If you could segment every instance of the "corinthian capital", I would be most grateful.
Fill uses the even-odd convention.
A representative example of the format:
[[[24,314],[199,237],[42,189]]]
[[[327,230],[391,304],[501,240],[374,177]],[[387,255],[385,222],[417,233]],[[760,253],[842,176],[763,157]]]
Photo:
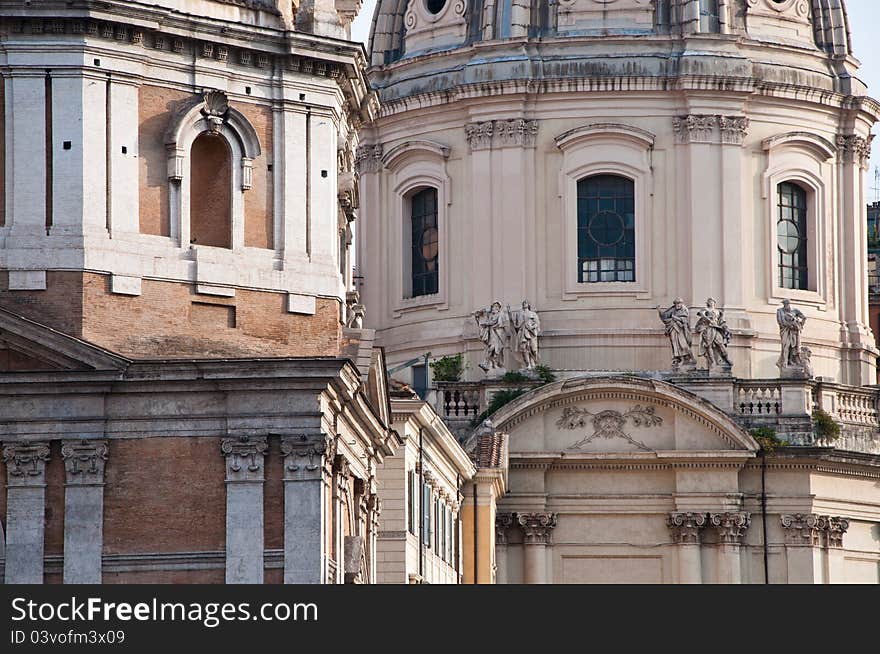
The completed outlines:
[[[496,539],[495,541],[496,545],[508,545],[508,530],[513,526],[515,517],[513,513],[497,513],[496,516],[495,527]]]
[[[727,512],[710,514],[709,519],[710,523],[717,531],[721,543],[728,544],[741,544],[743,536],[750,525],[751,519],[750,513],[746,512]]]
[[[849,519],[839,517],[828,517],[827,522],[827,544],[829,548],[843,548],[843,537],[849,527]]]
[[[109,448],[106,440],[79,440],[77,441],[64,441],[61,452],[64,462],[66,474],[66,484],[71,485],[99,485],[104,483],[105,462],[108,460]]]
[[[799,514],[783,515],[779,518],[784,531],[786,544],[794,546],[819,546],[821,542],[821,534],[828,524],[824,517],[814,514]]]
[[[553,513],[529,513],[525,514],[516,514],[517,523],[523,531],[525,537],[524,541],[526,545],[549,544],[552,529],[556,527],[557,523],[557,514]]]
[[[238,438],[226,438],[221,443],[221,452],[226,459],[227,482],[264,481],[264,459],[268,444],[265,437],[257,437],[253,438],[245,436]]]
[[[699,544],[701,540],[701,532],[706,527],[707,521],[707,516],[703,513],[674,513],[669,514],[667,521],[667,526],[671,529],[674,541],[678,544]]]
[[[28,443],[5,443],[3,449],[3,460],[7,467],[8,486],[38,486],[45,483],[45,467],[50,453],[48,443],[38,442],[30,442]]]

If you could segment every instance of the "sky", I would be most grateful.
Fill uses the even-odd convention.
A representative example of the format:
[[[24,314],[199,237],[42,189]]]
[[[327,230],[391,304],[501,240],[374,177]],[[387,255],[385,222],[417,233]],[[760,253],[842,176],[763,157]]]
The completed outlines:
[[[862,67],[859,73],[860,79],[867,85],[872,96],[880,100],[880,0],[846,0],[855,56],[861,61]],[[364,0],[362,10],[352,26],[352,38],[367,43],[369,36],[369,31],[376,0]],[[875,183],[875,171],[880,171],[880,136],[874,142],[869,181],[870,188],[869,201],[880,201],[880,184]],[[880,135],[880,126],[875,128],[874,133]]]

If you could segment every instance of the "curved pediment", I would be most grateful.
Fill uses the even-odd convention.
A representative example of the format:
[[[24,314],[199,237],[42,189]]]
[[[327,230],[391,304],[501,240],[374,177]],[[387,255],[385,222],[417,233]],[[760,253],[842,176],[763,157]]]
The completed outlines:
[[[709,402],[666,382],[630,377],[604,377],[600,378],[579,378],[558,382],[536,389],[502,408],[492,419],[496,429],[509,434],[511,452],[562,452],[568,454],[615,453],[757,451],[759,447],[752,437],[730,417]]]

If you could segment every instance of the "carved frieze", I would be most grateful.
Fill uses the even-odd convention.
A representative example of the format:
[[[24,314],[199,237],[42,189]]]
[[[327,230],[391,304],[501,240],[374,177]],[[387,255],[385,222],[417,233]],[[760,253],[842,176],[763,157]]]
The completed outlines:
[[[518,147],[535,148],[539,125],[538,120],[516,119],[488,121],[466,124],[465,132],[469,147],[471,152],[493,148]]]
[[[667,525],[672,532],[674,541],[678,544],[700,544],[701,538],[701,533],[707,524],[707,515],[704,513],[689,513],[674,512],[669,514],[667,521]]]
[[[527,545],[546,545],[550,543],[551,532],[557,525],[557,513],[519,513],[515,515],[517,523],[522,530],[524,535],[524,543]]]
[[[50,455],[49,444],[40,442],[31,442],[27,443],[6,443],[3,447],[3,460],[7,467],[8,486],[22,486],[43,485],[45,481],[45,467]]]
[[[652,451],[647,445],[633,438],[623,430],[626,425],[630,420],[635,428],[652,428],[662,425],[663,419],[655,414],[655,407],[636,405],[626,412],[621,412],[614,410],[606,410],[595,413],[583,408],[571,407],[565,408],[562,415],[556,424],[560,429],[574,430],[588,427],[588,423],[594,430],[592,434],[573,444],[567,449],[580,449],[585,445],[597,439],[622,439],[644,451]]]
[[[496,545],[508,545],[508,531],[513,527],[515,518],[514,513],[504,512],[500,512],[496,514],[495,529]]]
[[[722,513],[711,513],[709,516],[709,521],[712,527],[716,530],[720,542],[726,544],[737,545],[742,544],[742,539],[751,523],[751,514],[747,512],[726,512]]]
[[[109,446],[106,440],[80,440],[76,441],[64,441],[61,452],[64,462],[66,474],[66,484],[71,485],[88,485],[103,484],[104,478],[105,464],[109,455]]]
[[[264,481],[264,460],[268,445],[266,437],[253,437],[244,436],[239,438],[226,438],[221,441],[221,452],[226,460],[226,482]]]

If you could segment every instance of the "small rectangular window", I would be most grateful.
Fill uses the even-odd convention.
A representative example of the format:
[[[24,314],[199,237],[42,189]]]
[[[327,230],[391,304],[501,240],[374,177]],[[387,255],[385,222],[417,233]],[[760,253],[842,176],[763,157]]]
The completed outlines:
[[[428,370],[427,365],[422,364],[412,366],[413,378],[413,390],[417,393],[420,398],[425,399],[428,388]]]

